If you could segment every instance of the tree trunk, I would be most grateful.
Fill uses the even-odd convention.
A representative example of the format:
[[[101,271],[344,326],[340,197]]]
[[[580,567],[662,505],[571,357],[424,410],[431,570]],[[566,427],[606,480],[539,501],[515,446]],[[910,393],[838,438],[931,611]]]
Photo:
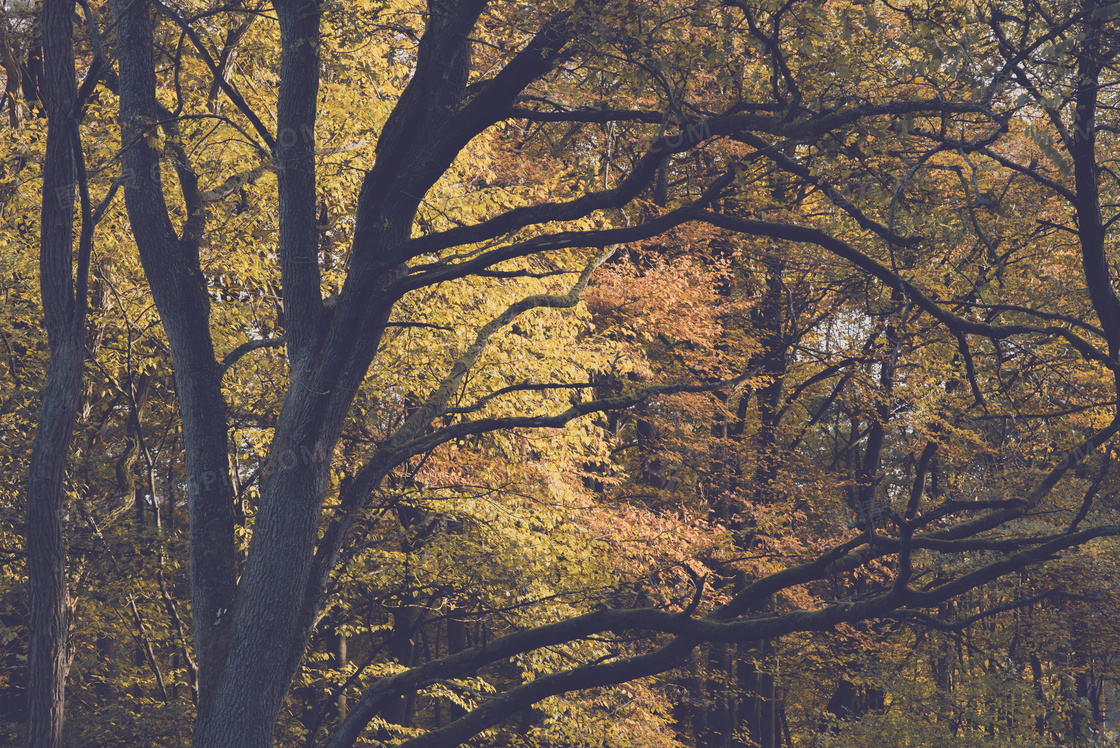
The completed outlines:
[[[73,0],[44,0],[41,23],[46,65],[42,81],[43,100],[48,114],[47,148],[44,162],[40,260],[40,284],[50,352],[50,363],[31,457],[28,480],[26,540],[30,597],[27,747],[54,748],[61,745],[65,694],[68,601],[64,532],[66,464],[80,395],[84,358],[84,330],[86,311],[85,273],[88,269],[88,241],[79,250],[78,291],[75,295],[72,248],[77,132],[71,117],[77,96],[72,41]]]
[[[707,686],[707,728],[698,744],[704,748],[730,748],[734,730],[737,695],[732,687],[731,680],[733,676],[732,659],[730,654],[731,646],[726,643],[712,643],[709,648],[708,661],[709,676]]]
[[[199,713],[205,714],[215,691],[228,648],[236,575],[232,482],[229,475],[225,406],[221,391],[221,376],[210,334],[208,293],[199,258],[199,245],[206,220],[196,178],[178,147],[174,118],[161,118],[155,93],[156,82],[150,4],[144,1],[113,0],[113,10],[117,25],[120,108],[124,149],[121,158],[126,206],[147,280],[170,346],[182,421],[190,527],[192,609],[199,676]],[[161,187],[161,154],[151,146],[158,122],[170,129],[167,143],[189,213],[179,237],[172,223]]]

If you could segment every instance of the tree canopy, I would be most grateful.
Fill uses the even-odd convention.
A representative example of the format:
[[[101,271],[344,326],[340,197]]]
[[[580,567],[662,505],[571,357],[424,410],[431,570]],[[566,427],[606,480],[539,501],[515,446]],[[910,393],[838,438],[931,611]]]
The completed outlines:
[[[1120,188],[1115,170],[1120,13],[1104,0],[970,3],[731,0],[376,1],[45,0],[5,3],[0,33],[5,133],[0,152],[0,471],[0,731],[30,746],[644,746],[1099,745],[1110,740],[1109,704],[1115,693],[1117,475],[1111,455],[1120,426],[1120,321],[1115,244]]]

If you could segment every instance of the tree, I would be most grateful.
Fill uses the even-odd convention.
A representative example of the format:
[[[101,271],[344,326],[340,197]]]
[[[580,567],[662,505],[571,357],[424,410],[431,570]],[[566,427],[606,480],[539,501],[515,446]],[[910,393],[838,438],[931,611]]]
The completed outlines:
[[[40,237],[40,290],[50,349],[50,361],[28,473],[26,531],[30,598],[28,668],[27,746],[50,748],[62,745],[64,691],[67,668],[68,610],[63,523],[66,502],[64,480],[71,437],[76,418],[84,367],[87,284],[92,236],[92,221],[82,162],[82,143],[75,119],[79,103],[72,44],[73,3],[47,1],[42,12],[42,44],[46,63],[40,85],[49,122],[42,174],[42,213]],[[73,257],[74,193],[81,187],[82,225],[75,270]],[[14,113],[18,106],[14,96],[11,105]]]
[[[659,492],[659,507],[606,503],[585,514],[696,532],[682,548],[657,548],[678,570],[646,585],[619,541],[607,592],[570,597],[537,626],[531,605],[499,637],[469,643],[458,607],[445,618],[446,645],[425,661],[415,655],[416,606],[395,600],[386,643],[397,663],[340,707],[327,746],[352,746],[370,723],[408,728],[417,692],[476,683],[501,695],[458,700],[451,722],[437,718],[406,735],[408,746],[459,744],[560,694],[624,683],[691,666],[696,647],[711,643],[707,667],[734,671],[731,649],[874,618],[921,620],[961,594],[1118,530],[1096,495],[1081,465],[1116,434],[1116,323],[1097,155],[1093,129],[1114,21],[1094,7],[995,9],[986,15],[948,3],[925,9],[812,3],[704,4],[429,2],[340,8],[304,0],[278,0],[271,6],[196,7],[112,0],[113,70],[97,71],[98,94],[118,108],[119,136],[97,116],[84,125],[118,147],[127,220],[173,361],[185,464],[165,463],[168,512],[185,488],[190,528],[190,601],[197,680],[196,746],[268,746],[316,637],[347,634],[328,614],[343,571],[357,568],[413,594],[478,536],[453,514],[465,495],[422,496],[432,475],[462,487],[462,452],[493,465],[518,430],[554,429],[600,413],[609,436],[639,442],[638,482]],[[706,309],[636,324],[603,285],[594,314],[627,322],[604,334],[564,326],[555,312],[575,309],[600,265],[626,278],[620,250],[648,252],[633,273]],[[1070,235],[1079,245],[1049,255],[1061,308],[1047,311],[1026,261],[1048,230]],[[990,425],[1022,417],[1027,406],[1051,409],[1035,437],[1054,444],[1038,473],[1022,472],[1029,444]],[[602,487],[620,484],[625,466],[567,446],[560,463]],[[361,556],[375,507],[393,510],[403,539],[393,555]],[[544,351],[548,324],[581,355],[548,350],[535,367],[506,351]],[[1042,86],[1026,68],[1045,52],[1073,66]],[[142,395],[128,402],[130,445],[143,437]],[[1071,159],[1028,130],[1045,115]],[[1039,213],[1001,224],[1014,202],[1039,204]],[[232,383],[257,352],[285,348]],[[465,601],[452,578],[430,597]],[[774,552],[772,564],[742,558],[760,546]],[[556,552],[590,555],[575,543],[554,540]],[[1062,401],[1054,384],[1071,378],[1080,385]],[[255,388],[282,392],[279,402],[245,394]],[[678,445],[652,437],[673,422]],[[122,444],[119,463],[130,471],[136,452]],[[668,256],[686,246],[695,265]]]

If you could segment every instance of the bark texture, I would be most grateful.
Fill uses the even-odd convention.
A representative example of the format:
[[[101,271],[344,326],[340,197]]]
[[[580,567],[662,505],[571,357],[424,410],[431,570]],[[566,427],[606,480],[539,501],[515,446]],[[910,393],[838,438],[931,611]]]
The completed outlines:
[[[228,648],[236,575],[234,536],[234,496],[229,470],[225,405],[221,391],[221,369],[214,353],[209,324],[210,302],[199,258],[199,243],[206,222],[196,178],[178,142],[174,118],[161,111],[157,102],[152,32],[152,4],[146,0],[112,0],[117,27],[120,112],[123,150],[121,160],[125,186],[125,203],[143,267],[171,349],[175,367],[175,382],[182,419],[191,538],[190,544],[192,608],[199,675],[199,711],[207,713]],[[178,233],[173,225],[161,186],[161,154],[152,146],[161,125],[189,215]]]
[[[67,662],[68,601],[64,529],[66,464],[79,401],[84,359],[85,275],[88,265],[88,246],[79,260],[79,290],[74,289],[73,244],[77,128],[72,117],[77,96],[72,45],[73,0],[45,0],[41,16],[45,66],[41,84],[49,124],[44,164],[40,256],[40,285],[50,352],[50,362],[31,459],[27,487],[26,541],[30,597],[27,747],[52,748],[61,747]]]

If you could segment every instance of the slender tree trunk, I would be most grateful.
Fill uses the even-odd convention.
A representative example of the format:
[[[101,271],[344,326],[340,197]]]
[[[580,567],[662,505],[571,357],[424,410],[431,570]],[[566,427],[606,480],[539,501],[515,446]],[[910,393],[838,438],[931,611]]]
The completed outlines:
[[[228,649],[236,578],[236,546],[234,540],[233,489],[229,474],[225,406],[221,391],[221,371],[215,357],[209,323],[209,298],[200,262],[199,245],[205,226],[205,213],[195,177],[178,146],[174,119],[161,117],[155,93],[156,79],[150,2],[143,0],[112,0],[117,38],[120,111],[124,147],[121,158],[126,206],[144,270],[170,346],[182,422],[190,528],[192,611],[199,677],[199,715],[207,714]],[[167,149],[176,153],[172,160],[189,214],[179,235],[171,220],[161,185],[161,155],[150,143],[159,122],[167,128]]]
[[[30,597],[27,747],[32,748],[53,748],[61,745],[66,669],[67,616],[68,598],[65,571],[65,543],[63,533],[65,465],[75,412],[81,373],[81,347],[68,340],[57,348],[52,344],[51,363],[29,471],[26,536]]]
[[[332,663],[335,669],[344,670],[348,664],[347,637],[345,632],[340,628],[333,633],[331,638],[332,650]],[[338,695],[335,704],[335,710],[339,721],[346,718],[347,710],[347,699],[344,691]]]
[[[758,743],[763,748],[780,748],[781,738],[776,713],[776,692],[774,676],[770,673],[761,673],[759,681],[759,695],[761,706]]]
[[[733,687],[734,670],[730,643],[711,643],[709,650],[709,682],[708,693],[711,706],[708,719],[708,730],[704,735],[701,744],[705,748],[731,748],[739,695]]]
[[[740,725],[744,732],[753,739],[757,739],[761,732],[763,706],[759,694],[759,681],[761,675],[755,661],[755,643],[751,643],[743,648],[744,660],[740,663],[738,683],[742,700],[740,720]]]
[[[84,274],[88,266],[88,253],[83,264],[79,252],[78,291],[75,295],[72,249],[76,163],[73,147],[77,137],[71,114],[77,97],[72,46],[73,0],[44,0],[41,23],[46,67],[41,84],[48,116],[47,150],[44,163],[40,261],[40,284],[50,351],[50,362],[29,469],[26,538],[30,597],[27,747],[54,748],[61,745],[65,694],[68,596],[66,580],[64,525],[66,464],[80,395],[84,357],[84,330],[86,307]]]

